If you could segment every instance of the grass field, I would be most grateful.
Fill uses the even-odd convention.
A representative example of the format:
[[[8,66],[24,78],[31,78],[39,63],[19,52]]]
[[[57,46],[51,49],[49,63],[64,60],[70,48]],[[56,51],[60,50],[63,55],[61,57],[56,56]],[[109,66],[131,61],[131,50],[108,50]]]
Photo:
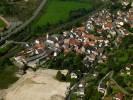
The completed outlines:
[[[1,20],[0,21],[0,28],[5,27],[5,23]]]
[[[47,6],[48,7],[43,9],[47,9],[45,11],[38,20],[36,24],[34,25],[37,26],[42,26],[48,24],[46,23],[54,24],[58,23],[61,19],[61,21],[65,21],[67,20],[69,16],[69,12],[72,10],[77,10],[75,9],[83,8],[87,9],[92,8],[92,6],[90,2],[90,0],[49,0]]]

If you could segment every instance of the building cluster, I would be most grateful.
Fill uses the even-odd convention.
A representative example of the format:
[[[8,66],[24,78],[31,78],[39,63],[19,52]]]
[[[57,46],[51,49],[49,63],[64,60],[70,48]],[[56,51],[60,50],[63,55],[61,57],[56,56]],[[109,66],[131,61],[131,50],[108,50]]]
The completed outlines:
[[[107,73],[101,80],[99,83],[97,90],[98,88],[98,92],[102,93],[103,95],[103,97],[101,98],[105,99],[109,99],[109,98],[113,100],[124,100],[125,94],[120,90],[118,89],[121,88],[124,90],[121,86],[118,85],[116,81],[112,78],[114,72],[110,71],[112,72]],[[109,88],[114,88],[118,91],[113,94],[114,95],[109,96]]]
[[[80,27],[75,27],[70,30],[66,31],[59,35],[51,35],[47,34],[46,36],[39,37],[31,43],[29,44],[25,44],[25,49],[12,58],[12,62],[17,66],[18,66],[20,70],[19,74],[23,74],[25,69],[30,68],[35,69],[40,65],[44,64],[46,61],[58,56],[59,53],[64,53],[64,56],[65,55],[70,52],[75,52],[76,54],[80,54],[84,55],[83,62],[83,63],[88,69],[92,67],[95,63],[103,63],[107,60],[107,56],[105,50],[105,48],[111,48],[112,41],[116,46],[120,41],[121,43],[121,38],[127,35],[132,34],[130,30],[128,29],[133,29],[133,8],[128,9],[130,10],[125,11],[119,10],[114,13],[111,13],[110,10],[106,9],[101,10],[89,17],[87,21]],[[103,93],[105,97],[107,93],[107,87],[108,83],[101,82],[98,87],[98,91],[102,93]],[[81,96],[84,95],[84,86],[80,86],[83,84],[79,84],[79,89],[80,93],[79,93]],[[127,75],[131,75],[131,66],[127,66],[125,70],[126,70]],[[119,98],[122,97],[121,93],[117,93],[114,99],[117,100],[123,100]],[[74,72],[73,74],[73,78],[77,78],[77,77]],[[122,70],[121,73],[123,72]]]
[[[88,18],[88,19],[83,26],[76,28],[72,28],[71,30],[63,32],[63,34],[61,35],[48,35],[48,34],[44,37],[40,37],[36,39],[33,43],[29,44],[26,44],[26,48],[13,58],[13,61],[15,65],[19,66],[21,70],[24,69],[25,65],[32,68],[36,68],[39,65],[44,63],[49,59],[53,57],[56,57],[59,53],[64,52],[62,53],[67,54],[69,52],[73,51],[78,54],[84,54],[85,56],[83,60],[85,66],[88,68],[92,66],[94,62],[103,63],[105,62],[107,58],[105,54],[104,53],[104,48],[109,47],[113,39],[115,38],[116,39],[115,43],[120,42],[120,37],[131,34],[125,27],[126,26],[133,28],[133,8],[131,8],[127,11],[118,11],[114,14],[110,13],[109,10],[105,9],[96,13]]]
[[[85,26],[83,27],[74,28],[70,31],[66,32],[63,33],[65,34],[63,34],[65,38],[64,37],[64,41],[63,46],[62,44],[64,54],[69,53],[67,52],[73,51],[77,53],[78,54],[84,54],[85,56],[83,60],[83,61],[85,65],[85,66],[89,67],[93,64],[96,59],[100,62],[104,62],[105,59],[106,61],[106,57],[107,56],[103,55],[104,47],[108,47],[109,45],[109,40],[106,39],[101,36],[101,37],[93,35],[94,34],[89,33],[89,31],[87,31]],[[98,57],[99,55],[99,59]]]
[[[108,10],[104,10],[98,13],[92,17],[91,16],[90,20],[87,22],[89,27],[91,22],[92,24],[93,22],[93,25],[91,24],[91,29],[90,27],[87,29],[92,30],[94,26],[98,27],[96,31],[103,36],[107,37],[107,40],[108,38],[110,42],[113,37],[115,41],[114,40],[115,44],[116,44],[120,42],[121,42],[121,37],[123,37],[127,35],[131,34],[133,33],[129,31],[129,29],[133,29],[133,8],[131,8],[127,11],[122,11],[120,10],[115,13],[117,14],[111,14]],[[99,83],[98,90],[100,92],[105,96],[103,97],[107,96],[107,92],[108,82],[102,82],[104,83]],[[121,70],[121,75],[130,75],[132,74],[131,69],[131,65],[129,65],[125,67],[126,68]],[[124,94],[120,92],[121,93],[116,93],[114,97],[112,98],[115,100],[123,100]]]
[[[121,71],[121,75],[123,75],[132,76],[133,74],[133,70],[132,72],[133,68],[133,64],[128,64],[127,67],[126,65],[124,69],[121,69],[120,73]]]
[[[97,37],[93,35],[86,32],[85,31],[85,27],[81,27],[79,28],[73,29],[70,31],[64,32],[64,34],[63,35],[55,36],[49,36],[47,33],[46,37],[41,37],[35,40],[34,43],[30,44],[26,44],[26,49],[22,51],[13,58],[13,60],[14,64],[18,66],[22,71],[25,65],[32,68],[36,68],[39,65],[45,63],[45,61],[53,57],[55,57],[61,52],[63,52],[65,54],[67,54],[69,52],[74,51],[78,54],[86,54],[85,60],[89,60],[90,62],[94,62],[96,58],[97,55],[101,55],[102,58],[107,58],[103,56],[102,57],[102,52],[100,51],[104,50],[99,48],[103,46],[102,45],[108,46],[109,41],[104,39],[100,37]],[[81,30],[82,29],[84,30]]]
[[[105,36],[109,39],[114,37],[117,36],[124,36],[130,34],[130,32],[126,29],[124,28],[127,27],[133,28],[133,8],[131,8],[127,11],[123,11],[119,10],[115,13],[117,14],[113,14],[108,11],[110,10],[105,9],[99,12],[98,12],[91,17],[90,18],[87,22],[87,29],[91,31],[95,31],[100,34]]]
[[[107,47],[109,45],[109,41],[108,40],[103,38],[104,37],[98,37],[94,35],[87,32],[85,27],[83,26],[84,27],[74,28],[70,31],[63,32],[63,35],[57,35],[59,36],[54,35],[50,36],[47,34],[46,37],[41,37],[35,40],[34,43],[30,44],[26,44],[26,49],[22,51],[13,58],[13,61],[15,65],[19,66],[21,70],[23,69],[25,65],[32,68],[36,68],[39,65],[45,63],[45,61],[51,58],[55,57],[61,52],[63,52],[65,54],[66,54],[72,51],[76,52],[78,54],[85,54],[84,63],[86,66],[92,64],[96,59],[99,54],[99,62],[104,62],[105,59],[106,61],[106,56],[102,53],[104,49],[103,48],[103,47]]]

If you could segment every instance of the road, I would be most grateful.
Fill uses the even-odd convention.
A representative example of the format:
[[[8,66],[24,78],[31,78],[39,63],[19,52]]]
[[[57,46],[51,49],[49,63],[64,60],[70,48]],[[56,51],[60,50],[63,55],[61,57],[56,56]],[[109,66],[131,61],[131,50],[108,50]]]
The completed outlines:
[[[98,87],[99,89],[100,87],[100,86],[107,77],[109,77],[111,81],[113,81],[118,88],[125,94],[132,96],[133,94],[130,93],[123,88],[113,79],[114,71],[111,71],[105,75],[100,81]]]
[[[114,82],[117,87],[125,94],[131,96],[133,96],[133,93],[130,93],[118,84],[113,78],[114,71],[110,76],[110,80]]]
[[[55,33],[59,31],[59,30],[63,30],[65,28],[71,27],[77,23],[78,22],[84,21],[88,19],[91,15],[99,11],[105,7],[103,6],[108,6],[106,5],[102,5],[102,6],[98,8],[100,9],[95,10],[84,16],[74,20],[61,25],[53,29],[48,31],[47,33],[52,34],[54,32]],[[15,54],[17,53],[15,52],[18,52],[17,48],[19,47],[15,46],[10,50],[9,51],[6,55],[5,55],[1,57],[3,59],[11,57]],[[29,34],[25,33],[21,34],[20,33],[18,37],[17,35],[14,40],[16,40],[14,41],[20,40],[20,39],[17,38],[21,37],[21,42],[22,41],[24,41],[30,38]]]
[[[15,29],[7,32],[7,35],[1,38],[0,43],[0,44],[4,42],[6,40],[13,35],[18,33],[32,22],[38,15],[47,2],[47,0],[43,0],[40,4],[39,6],[35,11],[32,16],[33,17],[31,17],[26,21],[19,27],[18,27]]]
[[[101,79],[99,83],[98,88],[100,88],[100,87],[103,82],[108,76],[111,77],[112,77],[112,76],[114,72],[112,71],[109,72]]]

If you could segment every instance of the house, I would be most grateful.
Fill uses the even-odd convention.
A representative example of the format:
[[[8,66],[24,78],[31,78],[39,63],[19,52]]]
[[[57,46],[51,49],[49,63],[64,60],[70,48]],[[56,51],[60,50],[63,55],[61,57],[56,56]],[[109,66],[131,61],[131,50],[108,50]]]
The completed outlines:
[[[113,36],[116,36],[116,31],[112,30],[109,31],[110,35],[111,33],[111,36],[115,37]]]
[[[107,88],[106,84],[102,83],[98,86],[98,92],[102,92],[100,93],[104,94],[104,97],[107,93],[107,91],[106,86]]]
[[[81,27],[76,28],[76,31],[79,32],[85,32],[86,30],[87,29],[83,26]]]
[[[77,79],[78,78],[77,74],[72,72],[70,75],[71,75],[71,79]]]
[[[33,49],[34,47],[35,53],[35,54],[39,54],[43,52],[44,52],[45,45],[44,44],[44,43],[38,40],[35,40],[35,43]]]
[[[113,26],[112,22],[107,22],[109,23],[105,22],[107,23],[103,24],[102,28],[105,30],[112,29],[113,27]]]
[[[25,62],[23,57],[21,56],[16,56],[18,57],[14,57],[10,60],[12,60],[13,64],[20,68],[23,68],[25,64],[23,63]]]
[[[54,44],[54,41],[50,40],[46,40],[46,44],[49,45],[49,46]]]
[[[67,37],[68,36],[68,32],[66,31],[64,31],[63,34],[64,37]]]
[[[98,63],[100,63],[100,64],[104,63],[104,61],[100,59],[99,58]]]
[[[115,94],[115,95],[114,99],[117,100],[124,100],[124,96],[126,96],[122,93],[119,93]]]
[[[57,52],[54,52],[53,56],[56,57],[57,56]]]
[[[37,58],[36,60],[28,62],[27,65],[27,66],[31,68],[36,69],[39,64],[39,60]]]
[[[80,46],[81,42],[79,40],[72,38],[70,38],[69,41],[69,45],[72,46]]]
[[[87,30],[94,30],[94,25],[93,27],[92,21],[88,21],[86,26]]]
[[[85,48],[91,46],[95,46],[95,42],[91,41],[89,42],[84,42],[83,45]]]
[[[128,6],[130,4],[129,0],[122,0],[122,5],[124,6]]]
[[[78,89],[78,94],[81,98],[82,97],[85,95],[84,90],[85,87],[83,82],[82,82],[78,85],[79,91]]]
[[[126,67],[126,70],[129,71],[130,71],[130,67]]]
[[[132,75],[133,74],[131,70],[133,69],[133,66],[131,65],[127,65],[125,68],[127,76],[128,75]]]
[[[119,28],[123,26],[124,24],[123,20],[121,20],[117,19],[116,22],[115,22],[117,27]]]
[[[88,57],[89,61],[91,62],[95,61],[96,57],[96,55],[94,54],[90,54]]]
[[[85,53],[85,49],[86,50],[84,46],[81,47],[81,52],[84,53]]]

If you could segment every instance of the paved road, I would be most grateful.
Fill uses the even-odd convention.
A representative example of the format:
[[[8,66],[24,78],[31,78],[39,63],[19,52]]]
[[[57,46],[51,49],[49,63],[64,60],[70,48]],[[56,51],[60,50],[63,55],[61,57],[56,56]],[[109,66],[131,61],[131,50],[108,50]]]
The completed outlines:
[[[79,18],[74,20],[62,25],[58,26],[58,27],[48,31],[49,34],[53,33],[54,31],[54,33],[60,31],[58,30],[62,30],[63,29],[74,25],[78,22],[84,21],[88,19],[91,15],[99,11],[105,7],[106,5],[107,7],[106,3],[104,6],[103,4],[100,8],[99,6],[99,9],[93,11],[85,16]],[[3,59],[8,58],[12,56],[18,52],[17,48],[19,47],[16,46],[14,47],[10,50],[9,51],[7,54],[1,57]],[[20,35],[15,38],[16,42],[18,39],[19,41],[18,37],[24,38],[25,39],[21,39],[21,41],[25,41],[25,40],[29,39],[30,36],[27,34],[26,37],[25,36],[26,32],[25,34],[18,34]],[[0,43],[1,45],[1,41]],[[23,36],[20,36],[21,35]],[[17,40],[16,39],[17,38]]]
[[[12,31],[12,30],[6,33],[8,34],[6,36],[1,38],[0,43],[0,44],[6,40],[11,36],[15,34],[16,34],[23,29],[33,21],[38,15],[44,6],[47,2],[47,0],[43,0],[40,4],[39,6],[33,14],[32,17],[31,17],[25,22],[23,23],[25,24],[23,24],[19,27],[15,29]]]
[[[11,25],[8,30],[4,31],[5,32],[0,32],[1,37],[3,37],[7,35],[7,34],[11,34],[9,33],[13,31],[13,30],[23,24],[21,23],[23,22],[17,21],[15,22],[11,22]]]
[[[128,95],[132,96],[133,94],[132,94],[127,91],[122,87],[113,79],[114,71],[111,71],[109,72],[101,79],[99,83],[98,88],[100,88],[100,86],[107,77],[109,77],[111,81],[113,81],[120,90],[124,93]]]
[[[88,73],[84,75],[81,79],[70,88],[69,93],[66,97],[66,99],[64,100],[71,100],[71,96],[74,92],[75,89],[77,89],[80,83],[88,78],[89,72]]]
[[[112,77],[112,76],[114,72],[112,71],[109,72],[101,79],[99,83],[98,87],[99,89],[104,80],[108,77]]]
[[[118,84],[113,78],[113,76],[114,72],[113,71],[110,75],[110,80],[114,82],[117,87],[125,94],[130,95],[128,96],[133,96],[133,93],[130,93]]]

